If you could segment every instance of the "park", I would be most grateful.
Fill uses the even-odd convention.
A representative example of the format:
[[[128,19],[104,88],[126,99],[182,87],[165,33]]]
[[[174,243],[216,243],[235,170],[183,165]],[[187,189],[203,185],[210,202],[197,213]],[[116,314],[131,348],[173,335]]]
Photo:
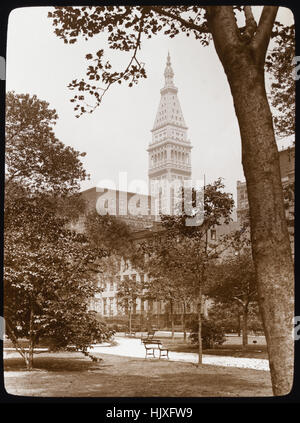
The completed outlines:
[[[95,345],[90,350],[91,354],[101,360],[95,362],[80,352],[68,351],[53,353],[37,351],[34,370],[28,373],[17,353],[11,349],[6,352],[5,363],[6,376],[5,381],[5,389],[13,395],[62,397],[66,396],[109,397],[160,397],[163,391],[165,397],[229,397],[268,396],[272,395],[271,383],[266,351],[266,346],[263,337],[256,337],[259,343],[249,345],[249,351],[243,354],[236,341],[237,336],[232,336],[228,338],[226,349],[204,352],[205,356],[203,366],[197,367],[197,352],[177,352],[190,347],[182,340],[182,334],[176,333],[175,343],[170,337],[170,333],[159,332],[154,336],[158,336],[169,349],[169,359],[163,358],[159,359],[156,351],[156,358],[145,358],[145,350],[137,333],[135,337],[125,337],[125,333],[117,335],[112,343]],[[241,353],[249,358],[240,358]]]
[[[295,83],[294,75],[295,31],[293,16],[289,9],[273,6],[105,6],[71,7],[16,8],[10,16],[7,71],[4,230],[4,351],[5,387],[8,394],[17,396],[52,397],[264,397],[288,395],[292,389],[294,370],[294,340],[293,335],[294,283]],[[112,188],[116,175],[124,172],[138,192]],[[142,193],[137,183],[143,180],[148,191]],[[150,188],[154,183],[160,186],[154,197]],[[22,73],[17,71],[20,61],[25,64]],[[100,187],[97,180],[110,182]]]

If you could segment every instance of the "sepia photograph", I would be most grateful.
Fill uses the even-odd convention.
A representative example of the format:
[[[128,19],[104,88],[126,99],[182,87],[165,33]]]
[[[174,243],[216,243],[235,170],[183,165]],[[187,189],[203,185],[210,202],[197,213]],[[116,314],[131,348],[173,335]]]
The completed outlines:
[[[149,6],[36,6],[15,8],[10,12],[7,26],[5,124],[4,227],[3,316],[1,323],[5,393],[13,397],[58,398],[263,398],[287,396],[293,391],[295,348],[300,322],[294,311],[295,82],[299,79],[295,49],[295,21],[291,8],[272,6]],[[133,420],[192,417],[192,410],[179,405],[170,409],[128,410],[112,406],[106,413],[107,418],[129,418]]]

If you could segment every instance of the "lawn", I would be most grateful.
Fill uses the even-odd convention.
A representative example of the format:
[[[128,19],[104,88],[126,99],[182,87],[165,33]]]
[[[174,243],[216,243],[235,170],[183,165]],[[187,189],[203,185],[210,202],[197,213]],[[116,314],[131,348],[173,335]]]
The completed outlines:
[[[267,349],[266,345],[254,344],[249,344],[244,351],[240,344],[235,344],[232,343],[228,344],[224,344],[216,347],[212,349],[204,349],[203,354],[224,356],[239,357],[251,358],[266,359],[268,358]],[[187,343],[182,340],[178,339],[170,340],[172,339],[164,339],[163,344],[171,351],[180,352],[184,352],[197,353],[198,349],[197,345]]]
[[[203,354],[224,356],[241,357],[249,358],[268,359],[267,348],[265,338],[264,336],[254,336],[250,335],[248,338],[248,345],[244,350],[242,347],[242,337],[234,336],[226,336],[225,344],[219,345],[212,349],[204,349]],[[164,345],[171,351],[180,352],[197,353],[198,349],[197,345],[191,343],[188,336],[186,341],[184,341],[183,337],[176,337],[173,339],[169,336],[163,336],[159,335],[154,337],[161,339]]]
[[[7,392],[14,395],[51,397],[198,397],[213,397],[272,396],[270,372],[247,369],[204,365],[199,368],[193,364],[154,359],[142,359],[123,357],[104,354],[94,354],[103,359],[99,362],[93,362],[78,352],[40,353],[35,357],[34,370],[30,372],[26,371],[22,359],[14,352],[9,352],[4,362],[5,370],[5,387]]]

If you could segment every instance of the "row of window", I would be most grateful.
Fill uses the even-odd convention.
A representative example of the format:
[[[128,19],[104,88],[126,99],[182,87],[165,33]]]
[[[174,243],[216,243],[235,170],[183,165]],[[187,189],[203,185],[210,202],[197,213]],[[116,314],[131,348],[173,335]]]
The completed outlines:
[[[93,299],[91,302],[91,309],[106,316],[112,316],[116,313],[126,313],[126,305],[123,309],[115,298],[104,298],[102,299]],[[155,302],[152,300],[147,300],[147,307],[145,307],[145,301],[142,300],[140,304],[139,312],[151,312],[161,313],[168,312],[169,307],[168,303],[163,306],[162,302]],[[173,311],[175,313],[182,313],[182,304],[177,304],[177,302],[174,306]],[[186,304],[186,313],[191,313],[193,308],[191,304]],[[137,311],[137,303],[133,311],[134,315]]]

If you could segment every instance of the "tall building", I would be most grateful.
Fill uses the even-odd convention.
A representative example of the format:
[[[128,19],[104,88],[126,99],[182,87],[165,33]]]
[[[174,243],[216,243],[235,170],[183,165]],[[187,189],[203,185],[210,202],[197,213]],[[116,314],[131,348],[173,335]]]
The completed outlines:
[[[89,208],[100,210],[105,214],[112,214],[126,221],[134,231],[133,236],[133,242],[139,242],[148,238],[161,229],[161,225],[157,220],[157,213],[166,211],[168,192],[164,191],[166,181],[170,184],[176,181],[177,188],[185,181],[191,181],[192,174],[191,169],[191,151],[192,147],[187,135],[187,129],[177,94],[178,90],[175,86],[173,80],[174,74],[169,53],[164,74],[165,80],[164,86],[160,91],[161,97],[152,132],[152,138],[147,150],[149,155],[149,167],[148,171],[150,195],[145,195],[116,190],[91,188],[82,192]],[[127,279],[139,281],[147,281],[148,275],[139,273],[132,267],[131,263],[122,259],[119,270],[114,276],[103,274],[99,275],[99,286],[103,287],[103,292],[95,297],[90,307],[106,318],[124,317],[124,311],[119,305],[117,299],[118,284]],[[170,306],[165,302],[137,298],[134,310],[135,323],[141,323],[150,318],[153,325],[164,327],[170,325],[168,311]],[[181,324],[181,304],[174,304],[175,324]],[[175,205],[175,193],[176,185],[172,184],[174,189],[170,192],[170,212]],[[190,304],[187,313],[191,318],[196,309],[196,304]],[[156,182],[160,182],[161,192],[152,189],[151,185]],[[83,231],[84,225],[84,219],[76,226]],[[206,301],[203,305],[204,314],[208,314]]]
[[[285,190],[285,198],[286,216],[288,223],[288,228],[290,237],[292,252],[294,255],[294,191],[293,186],[295,179],[295,149],[294,145],[284,149],[279,150],[279,159],[281,178],[282,185]],[[248,214],[249,208],[247,192],[246,182],[237,181],[237,214],[238,222],[241,223],[245,218]],[[288,189],[289,191],[288,195],[286,194]]]
[[[285,187],[293,184],[295,179],[295,148],[296,147],[292,146],[285,149],[279,150],[279,160],[280,166],[281,180],[283,187]],[[248,212],[249,208],[247,192],[246,182],[237,181],[237,217],[239,222],[241,222]],[[288,216],[289,208],[287,208],[287,218]]]
[[[184,180],[191,180],[191,151],[192,147],[187,135],[188,128],[185,122],[177,94],[178,90],[173,81],[174,73],[171,64],[170,56],[168,53],[166,67],[164,72],[165,82],[164,87],[160,90],[161,98],[152,131],[152,138],[147,149],[149,157],[149,168],[148,172],[150,193],[156,197],[160,195],[159,209],[163,211],[167,211],[169,206],[171,211],[174,206],[174,190],[178,185],[182,185]],[[168,184],[173,183],[173,191],[171,192]],[[170,201],[168,204],[168,194],[170,194]],[[158,190],[156,184],[159,183]]]

